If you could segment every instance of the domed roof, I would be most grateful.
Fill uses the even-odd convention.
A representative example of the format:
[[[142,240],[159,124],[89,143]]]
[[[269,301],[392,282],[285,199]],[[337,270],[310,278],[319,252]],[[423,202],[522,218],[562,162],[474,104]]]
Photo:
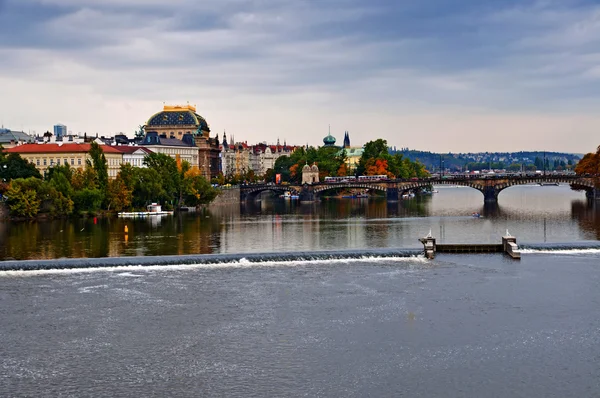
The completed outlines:
[[[302,172],[306,172],[311,170],[311,167],[307,164],[305,164],[302,169]]]
[[[332,146],[334,145],[336,141],[335,137],[334,137],[329,133],[323,140],[324,144],[327,146]]]
[[[154,126],[158,127],[163,126],[187,126],[194,125],[197,129],[200,125],[201,130],[211,132],[206,121],[203,117],[199,115],[195,112],[196,108],[190,105],[186,106],[164,106],[163,111],[155,114],[147,121],[147,126],[151,127]]]
[[[316,164],[313,164],[311,168],[311,171],[316,172],[320,171],[319,170]]]

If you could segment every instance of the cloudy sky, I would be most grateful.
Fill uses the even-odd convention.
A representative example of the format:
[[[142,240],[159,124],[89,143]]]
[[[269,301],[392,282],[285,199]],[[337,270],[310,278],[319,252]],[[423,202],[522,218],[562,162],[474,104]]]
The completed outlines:
[[[6,127],[41,133],[57,123],[67,124],[69,131],[106,135],[122,132],[132,135],[135,129],[166,104],[197,104],[198,112],[209,121],[213,134],[226,132],[247,143],[282,140],[292,144],[320,145],[330,126],[339,143],[348,129],[353,146],[381,136],[391,145],[439,152],[545,150],[589,152],[600,143],[600,6],[596,1],[423,0],[0,0],[0,120]]]

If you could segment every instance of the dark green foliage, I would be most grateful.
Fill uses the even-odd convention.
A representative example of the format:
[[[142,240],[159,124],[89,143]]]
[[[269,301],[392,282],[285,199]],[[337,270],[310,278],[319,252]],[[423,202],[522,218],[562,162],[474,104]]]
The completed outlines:
[[[166,201],[172,198],[168,196],[163,186],[163,181],[159,172],[152,168],[135,168],[133,195],[133,208],[141,208],[153,202]]]
[[[181,176],[175,159],[165,154],[153,153],[148,155],[144,158],[144,162],[148,167],[150,169],[156,171],[159,177],[159,181],[161,185],[160,196],[155,198],[163,202],[175,200],[179,195],[179,188],[181,181]]]
[[[74,209],[78,212],[91,212],[98,211],[101,207],[104,196],[103,192],[99,189],[95,188],[92,189],[88,188],[84,188],[84,189],[74,192],[73,197]]]
[[[107,186],[108,180],[108,165],[103,151],[101,147],[96,142],[92,142],[90,149],[89,154],[91,158],[91,164],[97,175],[97,180],[100,190],[104,192]]]
[[[41,178],[41,175],[34,165],[24,159],[17,153],[11,153],[6,156],[0,156],[0,177],[4,182],[8,182],[14,179],[34,177],[35,178]]]

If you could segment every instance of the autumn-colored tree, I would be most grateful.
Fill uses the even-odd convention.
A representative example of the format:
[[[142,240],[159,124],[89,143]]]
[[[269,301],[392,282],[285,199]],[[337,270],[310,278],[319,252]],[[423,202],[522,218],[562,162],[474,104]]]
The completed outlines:
[[[598,174],[600,171],[600,146],[599,149],[596,153],[587,153],[578,163],[575,168],[575,172],[578,174]]]
[[[112,208],[117,211],[121,211],[122,210],[130,207],[132,203],[132,189],[129,189],[120,174],[113,180],[109,180],[107,190],[107,198],[108,211]]]
[[[337,175],[340,176],[347,176],[349,171],[346,163],[345,162],[341,164],[337,171]]]
[[[187,205],[196,206],[209,203],[216,197],[218,193],[202,175],[197,168],[192,168],[186,172],[184,177],[185,195],[185,201]]]
[[[84,169],[80,168],[73,170],[71,180],[71,184],[74,190],[91,189],[97,188],[97,175],[95,171],[92,167],[88,167]]]
[[[298,171],[299,165],[297,164],[293,164],[289,169],[291,178],[294,179],[296,178]]]
[[[219,184],[220,185],[224,185],[225,183],[225,177],[223,173],[222,172],[218,172],[220,173],[215,177],[213,179],[213,183]]]
[[[384,159],[379,159],[371,158],[366,161],[365,168],[365,175],[385,175],[390,177],[394,176],[388,170],[388,162]]]

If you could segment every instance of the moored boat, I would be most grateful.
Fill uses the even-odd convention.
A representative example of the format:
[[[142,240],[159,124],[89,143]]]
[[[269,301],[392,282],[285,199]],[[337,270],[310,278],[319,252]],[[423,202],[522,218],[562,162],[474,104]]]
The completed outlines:
[[[163,211],[161,205],[156,203],[153,203],[147,206],[147,211],[143,212],[119,212],[118,215],[120,217],[140,217],[151,216],[166,215],[170,215],[174,213],[173,211]]]

